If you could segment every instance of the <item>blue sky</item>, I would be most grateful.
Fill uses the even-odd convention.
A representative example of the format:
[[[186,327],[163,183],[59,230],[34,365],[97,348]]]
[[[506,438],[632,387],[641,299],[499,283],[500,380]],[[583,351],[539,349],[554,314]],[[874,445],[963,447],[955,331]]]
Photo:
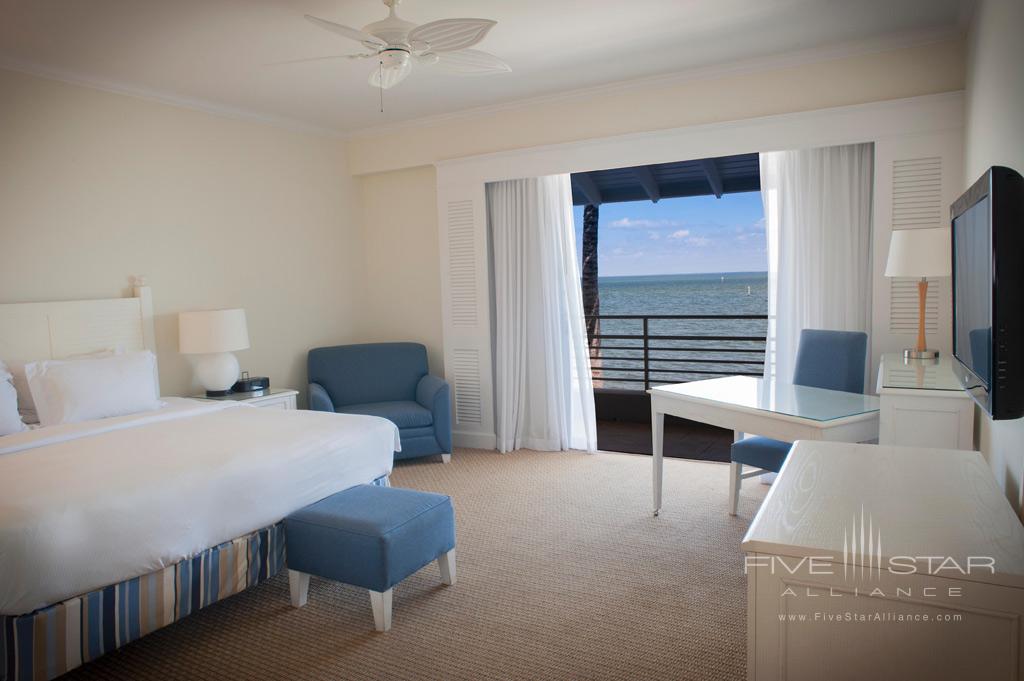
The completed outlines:
[[[599,223],[599,276],[619,276],[768,270],[761,197],[759,192],[722,195],[721,200],[711,196],[664,199],[655,204],[649,201],[606,204],[600,206]],[[581,236],[583,206],[575,206],[574,211],[578,253]]]

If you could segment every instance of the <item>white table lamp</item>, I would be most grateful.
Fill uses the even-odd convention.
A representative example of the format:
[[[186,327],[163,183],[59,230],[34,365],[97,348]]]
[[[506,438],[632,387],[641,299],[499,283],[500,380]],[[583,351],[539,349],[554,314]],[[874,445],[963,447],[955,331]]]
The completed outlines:
[[[918,334],[916,348],[904,350],[904,357],[908,359],[933,359],[938,357],[939,352],[927,348],[925,338],[925,309],[928,284],[928,278],[951,276],[951,236],[949,228],[941,227],[937,228],[893,230],[885,273],[885,277],[910,277],[921,278],[918,284],[919,300],[919,315]]]
[[[183,354],[198,354],[194,368],[197,379],[206,391],[208,396],[220,396],[229,394],[239,375],[239,364],[232,352],[249,348],[245,311],[241,309],[226,309],[185,312],[179,313],[179,351]]]

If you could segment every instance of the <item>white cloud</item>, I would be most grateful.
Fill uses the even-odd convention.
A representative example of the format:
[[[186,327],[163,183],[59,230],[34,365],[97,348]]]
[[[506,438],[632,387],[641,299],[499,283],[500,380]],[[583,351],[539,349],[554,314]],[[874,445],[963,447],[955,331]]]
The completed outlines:
[[[676,227],[683,225],[681,220],[671,220],[661,219],[657,220],[647,219],[637,219],[626,217],[608,223],[612,228],[637,228],[656,229]]]
[[[692,237],[687,239],[686,238],[686,243],[693,246],[700,247],[706,247],[712,243],[712,239],[705,237]]]
[[[670,234],[668,238],[673,239],[684,239],[690,235],[690,230],[679,230]]]
[[[634,251],[623,248],[616,248],[612,250],[611,255],[618,258],[637,258],[645,256],[645,251]]]
[[[651,240],[658,240],[662,237],[659,233],[655,232],[649,232],[648,237]]]

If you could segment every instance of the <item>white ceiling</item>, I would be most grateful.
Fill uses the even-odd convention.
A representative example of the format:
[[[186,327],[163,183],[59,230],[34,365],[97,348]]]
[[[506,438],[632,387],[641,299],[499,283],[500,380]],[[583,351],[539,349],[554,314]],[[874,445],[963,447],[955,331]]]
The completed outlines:
[[[378,93],[365,82],[372,64],[343,60],[268,66],[282,60],[357,52],[360,46],[303,21],[306,12],[356,27],[384,18],[387,9],[377,0],[0,0],[0,63],[72,79],[342,132],[593,86],[905,32],[953,27],[963,18],[966,0],[561,0],[403,0],[400,16],[417,23],[458,16],[489,18],[499,22],[479,47],[505,59],[514,70],[508,74],[462,77],[430,73],[421,67],[407,80],[384,94],[385,113],[379,111]]]

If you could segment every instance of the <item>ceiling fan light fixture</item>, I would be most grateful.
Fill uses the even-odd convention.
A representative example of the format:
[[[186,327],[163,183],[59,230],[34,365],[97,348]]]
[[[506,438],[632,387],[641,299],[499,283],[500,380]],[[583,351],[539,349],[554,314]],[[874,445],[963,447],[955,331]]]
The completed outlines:
[[[408,76],[412,69],[412,61],[406,60],[404,64],[394,64],[386,68],[382,62],[372,71],[369,78],[369,82],[371,86],[384,90],[389,89],[402,81]]]

